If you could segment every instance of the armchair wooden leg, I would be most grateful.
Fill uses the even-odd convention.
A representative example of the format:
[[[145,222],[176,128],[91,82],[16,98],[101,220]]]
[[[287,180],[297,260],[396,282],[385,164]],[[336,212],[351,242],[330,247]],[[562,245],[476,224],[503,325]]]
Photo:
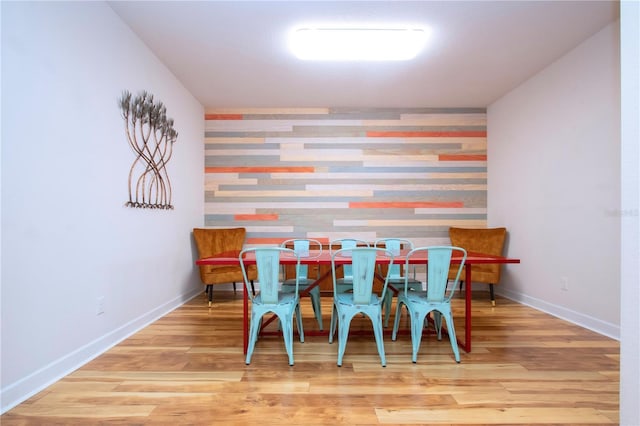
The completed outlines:
[[[254,280],[251,280],[251,285],[252,293],[255,297],[256,292],[255,294]]]
[[[208,304],[210,308],[212,306],[213,294],[213,285],[209,285],[206,285],[205,293],[206,291],[208,298]]]
[[[236,293],[236,282],[233,282],[233,286],[234,294]]]
[[[489,284],[490,290],[490,294],[492,307],[496,305],[494,293],[494,286],[493,284]]]

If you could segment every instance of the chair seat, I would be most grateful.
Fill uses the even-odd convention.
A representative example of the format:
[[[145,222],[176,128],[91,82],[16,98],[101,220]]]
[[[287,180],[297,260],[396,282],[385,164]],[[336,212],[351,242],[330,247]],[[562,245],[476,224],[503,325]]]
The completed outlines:
[[[403,278],[389,278],[389,284],[393,284],[392,283],[396,284],[400,284],[404,285],[405,281],[406,280],[402,277]],[[410,284],[414,284],[417,283],[422,284],[422,282],[416,279],[410,278],[408,280]]]
[[[405,296],[404,292],[399,294],[398,299],[402,299],[408,302],[415,303],[421,303],[425,304],[428,303],[432,305],[435,305],[439,303],[448,303],[444,299],[441,301],[427,301],[427,297],[424,293],[412,292],[407,292]]]
[[[299,281],[299,287],[301,288],[305,288],[314,283],[314,280],[306,278],[300,278]],[[288,279],[284,281],[283,281],[282,285],[285,286],[295,286],[296,284],[296,279],[294,278],[292,279]]]
[[[298,303],[298,295],[291,293],[282,294],[277,303],[263,303],[260,292],[254,297],[254,303],[265,306],[282,306],[292,304]]]
[[[361,305],[355,304],[353,300],[353,293],[337,293],[334,297],[336,303],[348,305],[357,307]],[[370,299],[370,303],[366,304],[367,306],[372,305],[376,306],[382,304],[378,296],[374,294],[372,294]]]

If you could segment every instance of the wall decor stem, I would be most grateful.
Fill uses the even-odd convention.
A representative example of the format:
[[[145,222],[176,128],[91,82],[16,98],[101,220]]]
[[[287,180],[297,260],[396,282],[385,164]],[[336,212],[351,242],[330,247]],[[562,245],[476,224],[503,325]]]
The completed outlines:
[[[166,166],[171,158],[174,144],[177,139],[178,134],[173,127],[174,121],[166,116],[166,108],[161,101],[154,101],[153,95],[145,91],[140,92],[135,98],[129,91],[124,91],[119,102],[125,126],[125,132],[129,144],[136,156],[130,168],[128,179],[129,198],[125,206],[137,208],[166,209],[173,209],[172,200],[172,189]]]

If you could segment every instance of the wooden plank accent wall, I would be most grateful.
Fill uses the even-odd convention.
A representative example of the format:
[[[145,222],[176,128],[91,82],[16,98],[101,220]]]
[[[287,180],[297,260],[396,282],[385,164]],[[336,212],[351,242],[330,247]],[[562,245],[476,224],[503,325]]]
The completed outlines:
[[[350,109],[313,108],[309,109],[232,109],[208,110],[205,117],[205,227],[246,227],[248,246],[278,243],[286,238],[309,237],[324,241],[351,236],[371,241],[390,236],[409,238],[417,245],[448,243],[448,226],[486,227],[487,177],[486,110],[482,108]]]

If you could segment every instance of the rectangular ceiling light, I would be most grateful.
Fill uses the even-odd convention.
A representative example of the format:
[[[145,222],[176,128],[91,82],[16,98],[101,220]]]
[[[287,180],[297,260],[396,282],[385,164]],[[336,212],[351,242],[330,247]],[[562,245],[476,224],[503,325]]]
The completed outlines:
[[[427,30],[420,28],[300,28],[293,31],[290,38],[290,47],[295,56],[303,60],[346,61],[397,61],[413,59],[426,43],[428,36]]]

